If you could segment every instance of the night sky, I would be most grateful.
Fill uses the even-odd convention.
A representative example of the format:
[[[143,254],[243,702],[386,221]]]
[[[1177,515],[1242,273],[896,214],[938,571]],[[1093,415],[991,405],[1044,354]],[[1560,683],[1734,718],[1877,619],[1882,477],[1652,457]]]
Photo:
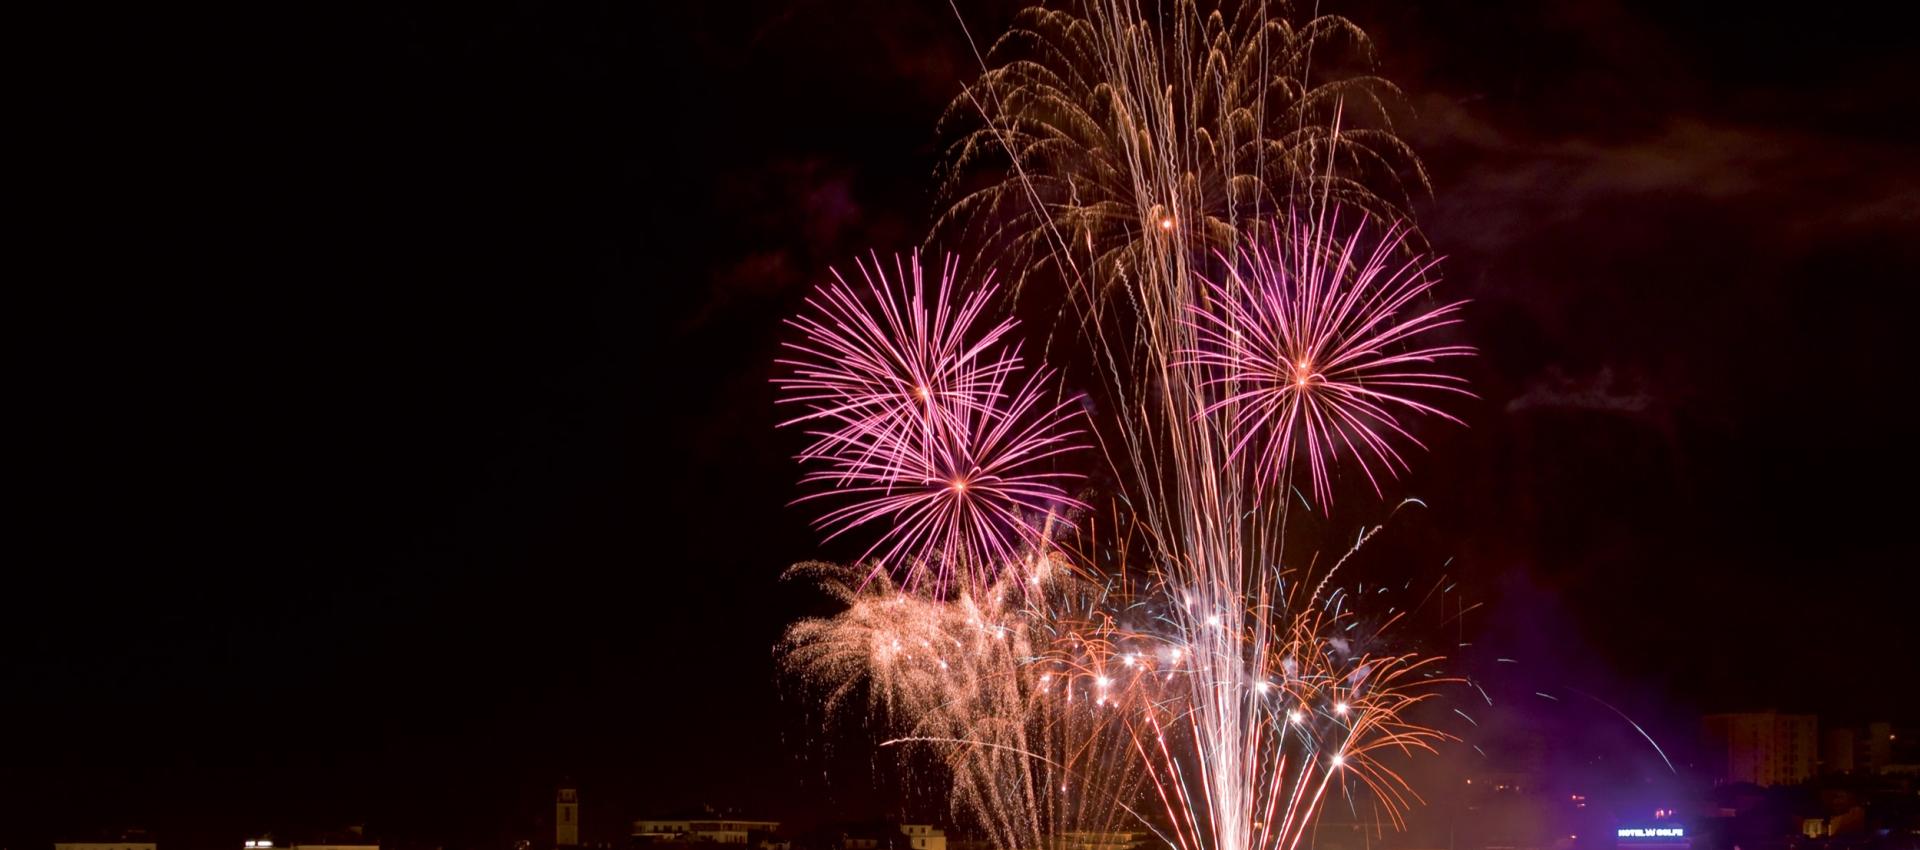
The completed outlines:
[[[856,554],[821,542],[794,508],[796,436],[777,432],[769,383],[780,321],[836,263],[920,244],[930,221],[938,112],[977,67],[947,3],[320,5],[95,12],[51,29],[61,50],[30,81],[47,111],[27,239],[48,257],[16,269],[9,481],[12,492],[0,658],[0,847],[29,847],[107,827],[148,826],[170,850],[363,822],[390,842],[489,848],[534,826],[563,775],[582,783],[589,839],[614,840],[630,817],[706,801],[803,821],[898,812],[859,733],[820,735],[801,695],[777,681],[771,648],[784,626],[823,603],[779,576],[795,560]],[[1446,262],[1443,294],[1467,297],[1475,400],[1387,494],[1425,500],[1391,548],[1423,582],[1451,575],[1481,608],[1462,627],[1472,653],[1517,658],[1530,677],[1600,695],[1680,742],[1703,711],[1779,707],[1849,721],[1920,716],[1909,345],[1920,296],[1920,65],[1910,29],[1865,10],[1645,2],[1327,3],[1369,30],[1413,111],[1401,128],[1433,174],[1418,216]],[[960,5],[977,38],[999,33],[1018,3]]]

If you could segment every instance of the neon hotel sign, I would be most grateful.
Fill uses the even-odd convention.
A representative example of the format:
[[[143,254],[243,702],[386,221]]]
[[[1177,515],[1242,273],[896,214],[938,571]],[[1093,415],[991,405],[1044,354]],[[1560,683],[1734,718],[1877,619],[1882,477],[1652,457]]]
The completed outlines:
[[[1684,827],[1638,827],[1626,828],[1617,828],[1617,837],[1621,839],[1678,838],[1685,838]]]

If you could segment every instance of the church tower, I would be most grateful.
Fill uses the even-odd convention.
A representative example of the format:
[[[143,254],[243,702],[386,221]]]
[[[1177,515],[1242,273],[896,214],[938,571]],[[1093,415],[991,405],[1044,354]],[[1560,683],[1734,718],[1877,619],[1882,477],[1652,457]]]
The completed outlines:
[[[556,796],[555,825],[555,845],[559,848],[576,847],[579,843],[579,810],[577,789],[569,784],[560,788]]]

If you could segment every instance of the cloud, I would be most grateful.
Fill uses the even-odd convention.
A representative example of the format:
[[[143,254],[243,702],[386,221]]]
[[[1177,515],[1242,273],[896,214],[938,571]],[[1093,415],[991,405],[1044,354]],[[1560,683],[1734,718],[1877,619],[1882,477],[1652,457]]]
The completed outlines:
[[[711,200],[710,217],[725,224],[736,246],[716,256],[705,272],[708,288],[707,298],[680,323],[683,333],[708,325],[717,315],[745,302],[760,302],[799,286],[855,250],[854,243],[876,228],[857,196],[851,169],[819,158],[789,158],[736,172],[722,179]]]
[[[714,285],[717,290],[730,293],[769,294],[801,283],[803,278],[790,252],[782,248],[753,253],[714,272]]]
[[[713,196],[714,213],[747,238],[777,244],[792,243],[797,232],[804,247],[815,250],[832,249],[845,241],[849,232],[859,229],[867,214],[855,195],[853,168],[818,157],[785,157],[732,172],[722,179]]]
[[[1619,379],[1611,366],[1603,366],[1589,377],[1581,378],[1568,375],[1558,367],[1549,368],[1546,373],[1533,380],[1522,394],[1511,399],[1504,408],[1508,413],[1547,408],[1587,410],[1639,415],[1648,413],[1656,404],[1655,398],[1642,386],[1631,386]]]
[[[1753,124],[1695,116],[1674,117],[1649,131],[1613,140],[1584,136],[1533,139],[1499,127],[1473,110],[1473,102],[1431,98],[1421,105],[1421,134],[1463,165],[1436,192],[1444,213],[1434,219],[1469,223],[1446,234],[1475,249],[1496,253],[1540,231],[1576,221],[1602,205],[1625,201],[1701,202],[1728,205],[1730,215],[1754,223],[1764,232],[1820,237],[1844,230],[1912,224],[1920,215],[1920,168],[1904,147],[1864,135]]]

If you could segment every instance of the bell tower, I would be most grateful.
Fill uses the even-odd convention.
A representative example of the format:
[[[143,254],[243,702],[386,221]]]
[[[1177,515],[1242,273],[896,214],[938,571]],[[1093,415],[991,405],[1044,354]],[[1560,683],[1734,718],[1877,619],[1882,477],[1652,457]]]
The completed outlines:
[[[579,809],[577,789],[569,783],[558,789],[555,806],[555,844],[557,848],[576,847],[579,843]]]

